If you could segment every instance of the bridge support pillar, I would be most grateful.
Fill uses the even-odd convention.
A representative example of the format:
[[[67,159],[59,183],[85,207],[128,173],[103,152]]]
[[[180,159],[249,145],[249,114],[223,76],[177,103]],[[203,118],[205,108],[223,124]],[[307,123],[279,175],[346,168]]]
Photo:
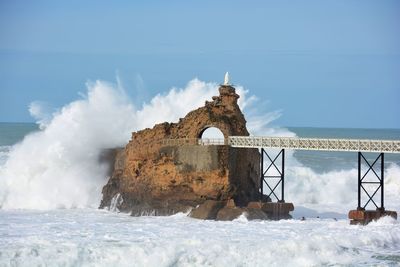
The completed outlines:
[[[264,200],[266,195],[268,200],[271,200],[271,197],[273,197],[279,202],[284,203],[284,178],[285,156],[285,150],[281,149],[279,153],[272,159],[265,149],[261,148],[261,165],[260,190],[261,200]],[[268,190],[267,194],[264,194],[264,184],[267,186]],[[281,190],[280,194],[276,192],[278,190],[279,184]],[[280,157],[281,159],[281,164],[276,163]],[[269,162],[268,163],[265,169],[265,161]]]
[[[348,215],[351,224],[367,224],[384,216],[390,216],[397,219],[397,213],[394,211],[386,211],[384,207],[384,153],[380,153],[378,157],[374,160],[372,164],[365,158],[362,152],[358,152],[358,201],[357,210],[351,210]],[[365,210],[369,203],[375,206],[376,210]],[[376,203],[376,196],[379,191],[380,202]],[[363,165],[367,167],[367,171],[363,172],[362,169]],[[380,167],[380,171],[376,171],[377,167]]]
[[[291,218],[290,211],[293,211],[294,208],[292,203],[285,203],[284,187],[285,183],[285,149],[281,149],[278,154],[274,157],[270,156],[265,149],[261,148],[260,194],[260,200],[263,211],[267,214],[269,219],[277,220],[282,219],[287,219]],[[267,191],[265,192],[264,188],[265,184]],[[272,202],[272,200],[276,200],[278,202]]]

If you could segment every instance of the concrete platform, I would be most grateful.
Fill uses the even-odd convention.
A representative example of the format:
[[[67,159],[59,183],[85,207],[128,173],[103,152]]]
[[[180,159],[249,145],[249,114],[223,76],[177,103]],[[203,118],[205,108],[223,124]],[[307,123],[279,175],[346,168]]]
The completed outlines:
[[[364,225],[368,224],[369,222],[378,220],[380,218],[385,216],[389,216],[395,219],[397,219],[397,212],[393,211],[382,210],[376,209],[378,210],[365,210],[359,209],[361,210],[353,210],[349,211],[348,217],[350,220],[350,224],[353,225],[359,224]]]

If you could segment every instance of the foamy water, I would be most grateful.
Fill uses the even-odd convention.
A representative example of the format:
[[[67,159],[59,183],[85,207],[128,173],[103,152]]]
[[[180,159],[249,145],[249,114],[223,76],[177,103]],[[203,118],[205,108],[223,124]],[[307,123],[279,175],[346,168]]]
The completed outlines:
[[[27,211],[0,211],[0,245],[1,249],[0,266],[180,266],[318,266],[365,265],[394,266],[400,264],[400,224],[389,217],[367,226],[350,226],[347,220],[322,219],[270,221],[247,221],[244,217],[232,222],[203,221],[189,218],[182,214],[166,217],[132,217],[127,215],[89,209],[79,210]]]
[[[232,222],[202,221],[188,218],[183,214],[166,217],[132,217],[128,215],[96,210],[101,198],[101,189],[107,181],[106,172],[107,167],[97,161],[102,149],[126,145],[132,132],[165,121],[176,121],[190,110],[202,106],[206,100],[217,94],[217,84],[204,82],[194,79],[183,89],[172,88],[167,94],[157,96],[141,107],[135,107],[122,89],[117,85],[102,82],[88,83],[88,94],[50,114],[45,114],[37,102],[31,105],[30,110],[40,123],[42,130],[28,135],[19,144],[0,146],[0,266],[230,266],[310,266],[333,265],[400,265],[400,227],[396,221],[386,218],[366,226],[350,226],[346,219],[348,210],[356,208],[357,186],[357,175],[355,167],[318,172],[298,162],[291,151],[286,152],[286,200],[295,204],[295,210],[292,214],[295,220],[283,221],[247,221],[244,216]],[[253,113],[257,98],[241,87],[236,88],[241,97],[239,103],[245,113],[249,130],[253,135],[296,136],[293,132],[280,128],[269,127],[269,123],[279,116],[280,112]],[[385,167],[385,178],[386,208],[400,211],[400,167],[393,162]],[[308,218],[304,221],[297,220],[303,216]]]

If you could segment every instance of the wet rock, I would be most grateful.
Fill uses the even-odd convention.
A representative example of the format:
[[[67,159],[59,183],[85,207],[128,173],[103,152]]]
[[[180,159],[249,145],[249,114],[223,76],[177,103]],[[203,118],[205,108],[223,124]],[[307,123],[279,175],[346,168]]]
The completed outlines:
[[[246,218],[249,220],[265,220],[269,219],[268,215],[260,209],[248,208],[246,208],[245,213]]]
[[[223,208],[226,202],[223,201],[207,200],[205,202],[192,210],[189,215],[190,217],[199,219],[208,220],[213,220],[217,218],[217,215],[219,211]]]
[[[216,220],[222,221],[226,221],[233,220],[237,218],[241,215],[247,210],[242,208],[237,207],[233,208],[227,207],[225,207],[220,210],[219,211],[216,217]]]
[[[290,214],[289,213],[294,210],[294,207],[292,203],[268,202],[255,201],[253,202],[249,202],[247,206],[248,210],[253,210],[254,214],[254,219],[257,219],[257,217],[261,217],[265,216],[263,214],[269,219],[275,220],[284,219],[288,219],[292,218]],[[263,213],[261,213],[257,211],[261,211]],[[263,218],[258,218],[261,219]]]
[[[269,219],[275,220],[286,219],[291,219],[292,217],[289,212],[294,210],[294,207],[292,203],[271,202],[266,202],[268,203],[262,203],[262,208],[261,206],[262,211],[266,213],[267,214]]]

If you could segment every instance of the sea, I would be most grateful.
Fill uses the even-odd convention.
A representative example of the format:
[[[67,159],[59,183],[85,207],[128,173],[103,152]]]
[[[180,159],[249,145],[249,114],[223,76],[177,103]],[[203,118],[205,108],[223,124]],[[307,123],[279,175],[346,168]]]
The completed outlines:
[[[173,88],[167,92],[159,94],[141,106],[136,106],[122,86],[102,81],[88,82],[88,89],[75,100],[59,108],[50,108],[48,103],[32,102],[28,109],[36,123],[0,123],[0,266],[193,266],[400,266],[400,224],[396,219],[386,217],[365,226],[350,225],[347,216],[348,211],[357,207],[357,152],[285,151],[285,201],[294,203],[293,219],[276,221],[249,221],[244,214],[235,220],[227,222],[196,220],[182,213],[164,217],[149,216],[133,217],[113,207],[98,209],[102,194],[101,190],[108,180],[108,165],[99,159],[104,149],[122,147],[130,140],[132,132],[166,121],[174,122],[218,93],[218,84],[193,79],[183,88]],[[236,86],[236,91],[240,96],[238,103],[245,115],[249,132],[255,136],[275,136],[372,139],[400,139],[400,129],[298,128],[274,126],[278,117],[286,115],[278,111],[261,110],[262,105],[244,87]],[[385,153],[385,209],[400,211],[400,156]],[[364,153],[370,163],[377,158],[377,153]],[[269,156],[274,157],[278,151],[268,150]],[[374,179],[372,170],[365,179]],[[362,171],[368,171],[367,164],[363,164]],[[367,209],[376,209],[370,202]]]
[[[48,206],[44,208],[7,204],[4,192],[19,194],[9,183],[19,184],[25,190],[29,188],[25,183],[32,183],[32,191],[37,190],[37,186],[45,186],[39,192],[46,194],[46,190],[53,190],[52,186],[35,183],[33,174],[30,181],[18,181],[19,177],[9,181],[2,181],[0,220],[0,266],[400,266],[400,224],[392,218],[383,218],[366,226],[351,226],[346,216],[348,209],[356,207],[356,153],[294,151],[286,165],[288,193],[286,191],[287,200],[294,203],[293,219],[277,221],[248,221],[244,215],[233,221],[227,222],[195,220],[182,213],[164,217],[148,216],[134,217],[116,210],[100,210],[95,206]],[[289,131],[301,137],[384,139],[399,139],[400,129],[347,129],[325,128],[289,128]],[[0,123],[0,168],[11,168],[7,162],[13,150],[22,149],[24,138],[43,132],[36,123]],[[400,212],[400,157],[388,154],[386,158],[386,173],[388,177],[385,188],[388,192],[387,205]],[[36,196],[26,191],[23,198],[27,201],[39,201]],[[21,172],[29,172],[29,162],[20,162]],[[30,161],[42,160],[33,153]],[[296,165],[291,169],[290,162]],[[340,198],[346,193],[345,200]]]

